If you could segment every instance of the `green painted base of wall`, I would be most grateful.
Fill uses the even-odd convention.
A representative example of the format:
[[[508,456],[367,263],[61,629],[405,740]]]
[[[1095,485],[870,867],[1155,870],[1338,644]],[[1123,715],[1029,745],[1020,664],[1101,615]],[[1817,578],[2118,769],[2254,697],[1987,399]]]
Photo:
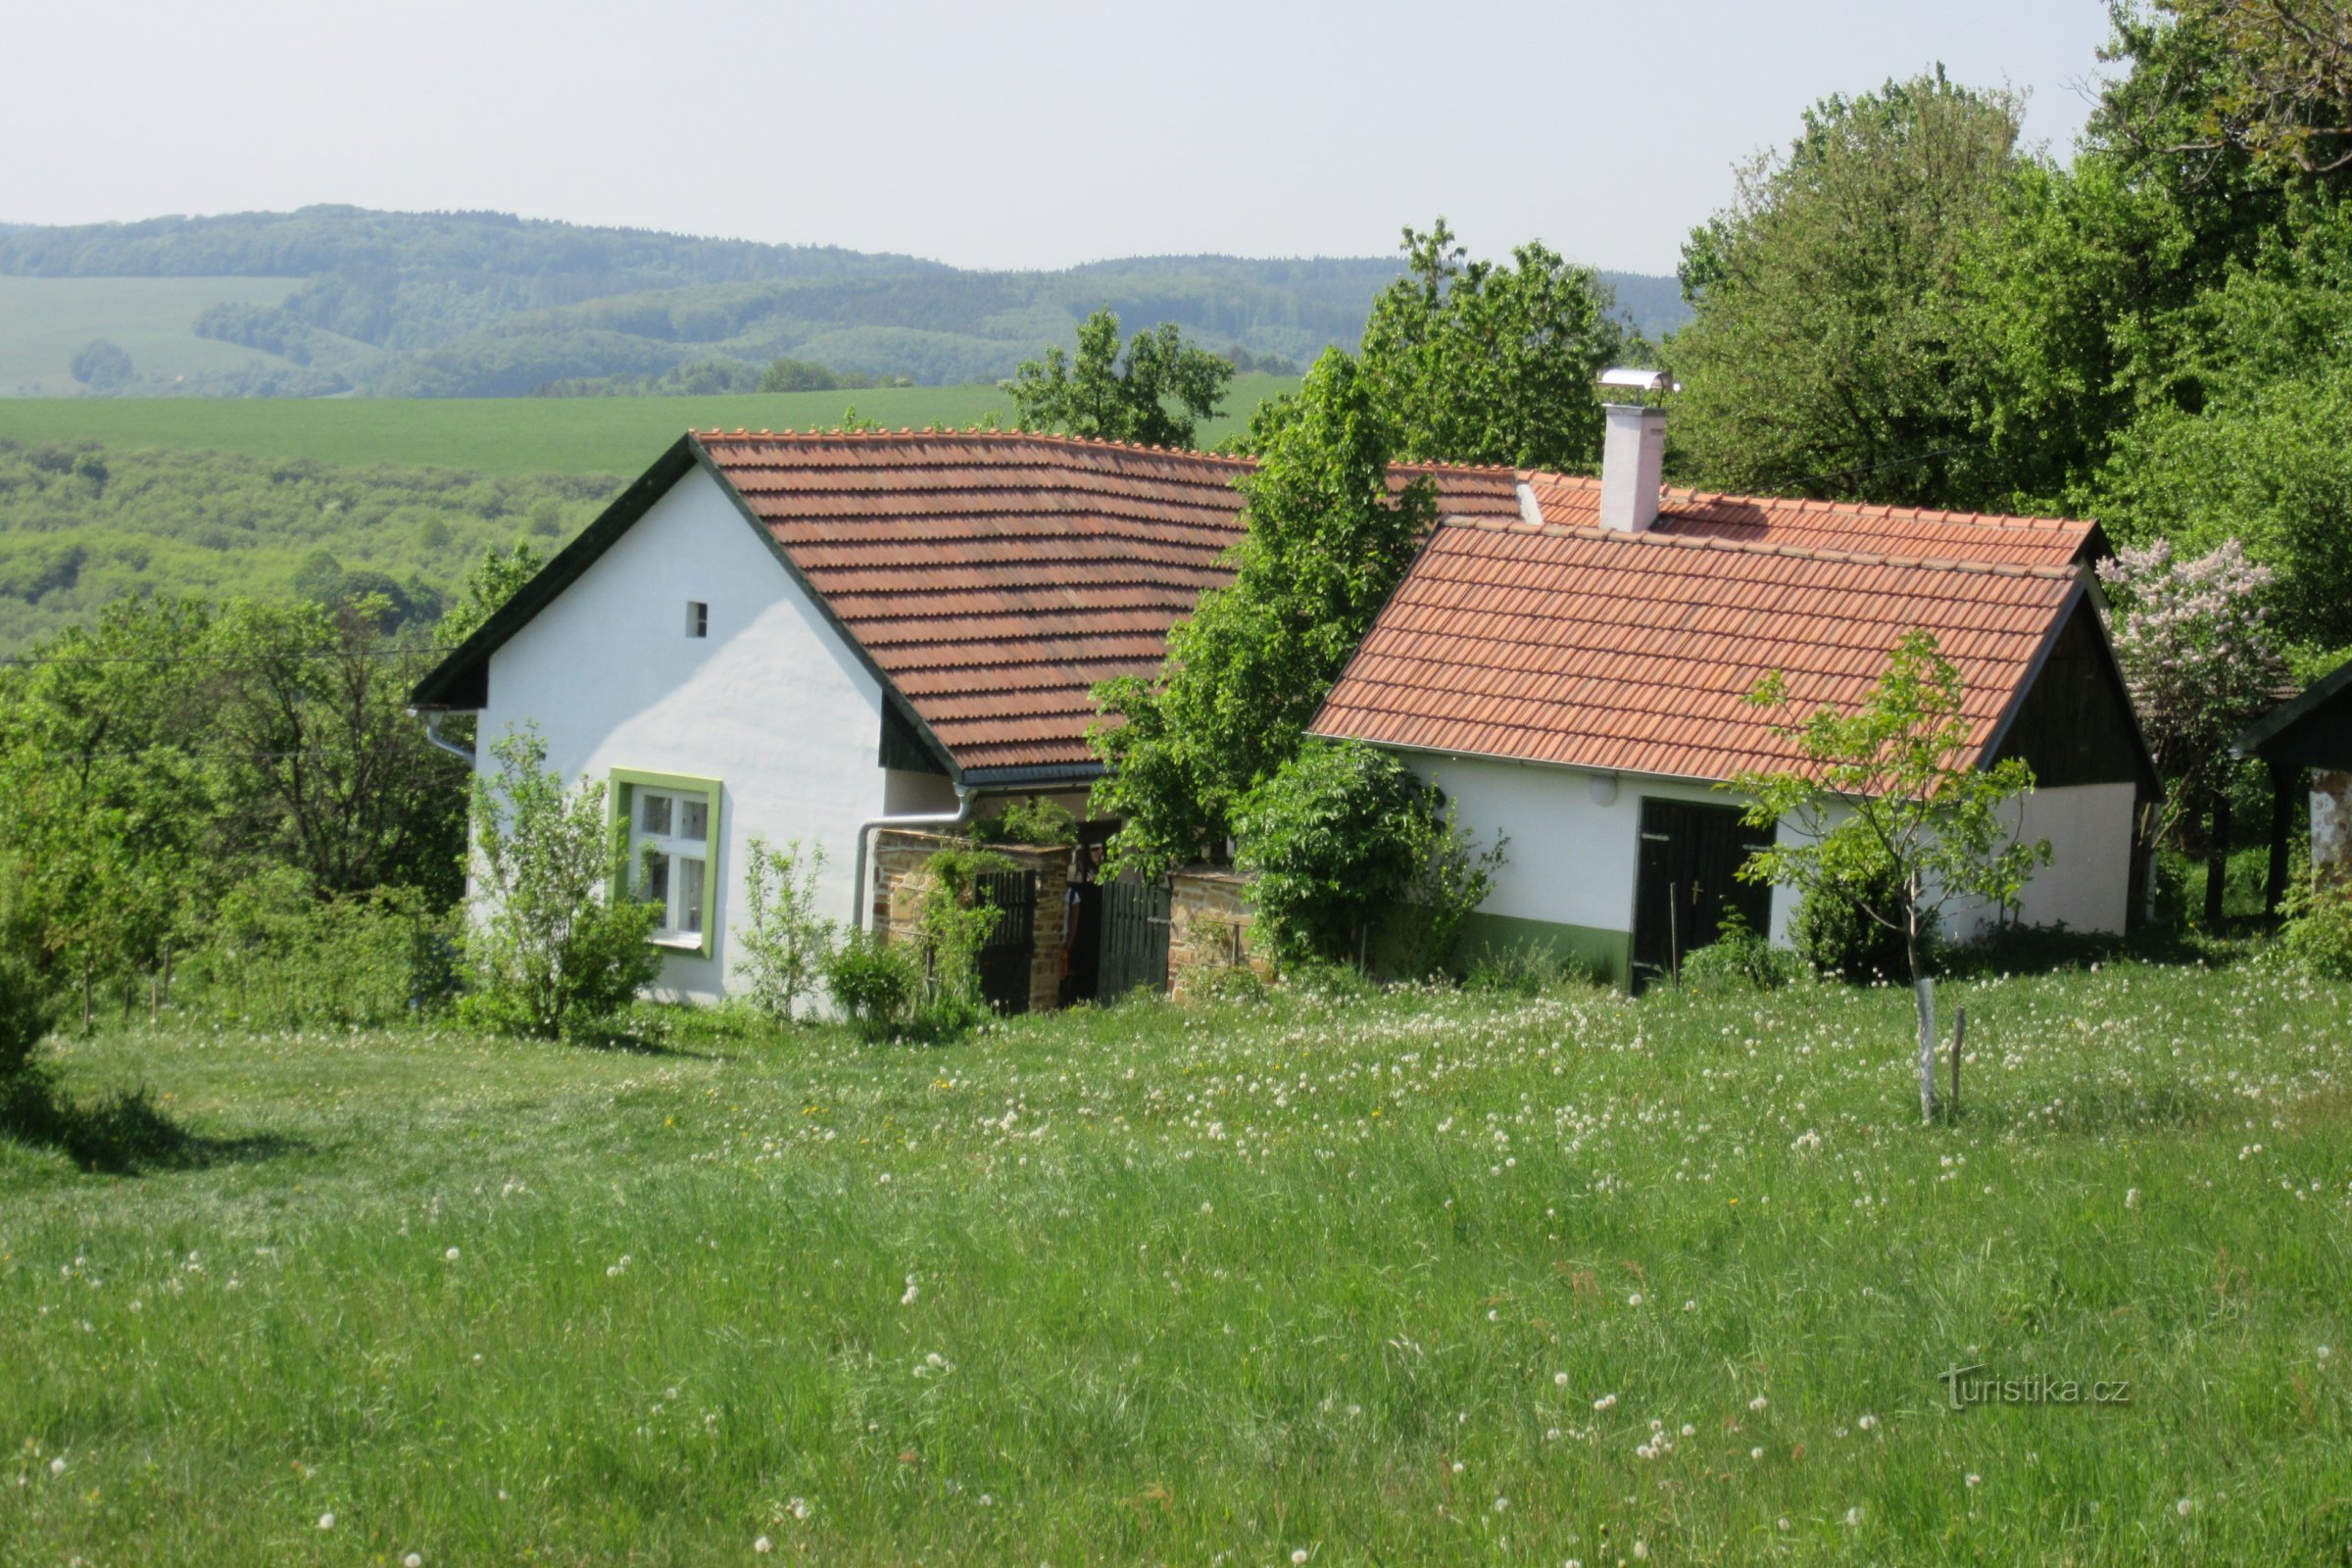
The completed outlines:
[[[1632,933],[1478,912],[1465,918],[1456,952],[1456,963],[1466,965],[1476,962],[1483,952],[1504,954],[1533,949],[1558,961],[1580,964],[1622,991],[1630,988]]]

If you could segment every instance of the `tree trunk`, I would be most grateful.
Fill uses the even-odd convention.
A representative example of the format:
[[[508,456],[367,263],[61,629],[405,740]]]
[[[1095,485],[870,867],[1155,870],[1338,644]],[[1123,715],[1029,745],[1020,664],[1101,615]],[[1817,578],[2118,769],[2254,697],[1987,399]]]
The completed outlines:
[[[1918,1013],[1918,1071],[1923,1123],[1933,1123],[1936,1102],[1936,1036],[1933,979],[1924,973],[1919,948],[1918,917],[1915,907],[1906,913],[1906,953]]]
[[[2211,834],[2208,845],[2206,884],[2204,902],[2204,925],[2209,932],[2219,933],[2223,920],[2230,828],[2230,808],[2227,789],[2215,790],[2211,808]]]

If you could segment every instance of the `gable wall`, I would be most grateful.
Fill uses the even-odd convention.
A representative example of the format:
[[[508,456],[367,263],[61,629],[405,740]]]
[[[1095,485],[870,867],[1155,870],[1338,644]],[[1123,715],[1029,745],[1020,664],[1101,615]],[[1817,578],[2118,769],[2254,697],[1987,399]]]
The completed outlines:
[[[730,929],[744,911],[743,869],[750,835],[822,846],[829,860],[819,886],[819,912],[847,922],[853,914],[852,875],[858,823],[889,808],[924,809],[945,782],[892,772],[878,764],[882,689],[747,523],[715,480],[698,468],[682,479],[580,576],[490,657],[488,704],[480,718],[482,764],[491,767],[487,743],[530,720],[545,737],[550,764],[569,780],[606,777],[613,767],[714,778],[722,783],[720,836],[710,866],[720,891],[711,956],[672,956],[662,984],[667,994],[712,999],[726,989],[735,956]],[[691,599],[710,604],[710,636],[685,636],[685,605]]]

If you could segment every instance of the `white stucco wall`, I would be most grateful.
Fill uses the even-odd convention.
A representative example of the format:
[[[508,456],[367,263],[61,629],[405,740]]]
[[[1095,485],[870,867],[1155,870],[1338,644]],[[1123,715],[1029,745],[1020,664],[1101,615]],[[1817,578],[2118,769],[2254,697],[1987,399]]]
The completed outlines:
[[[482,761],[488,767],[487,743],[529,720],[545,737],[550,764],[570,781],[621,768],[716,778],[722,785],[721,822],[710,869],[719,889],[711,956],[673,956],[664,967],[662,994],[712,1000],[731,982],[733,925],[743,906],[743,870],[749,836],[822,846],[829,860],[820,882],[820,910],[847,923],[855,912],[852,879],[858,826],[887,809],[919,810],[954,802],[944,780],[888,771],[878,764],[882,690],[709,475],[698,470],[683,478],[612,547],[490,659],[487,708],[481,716]],[[708,638],[685,636],[685,605],[693,599],[710,605]]]
[[[1618,932],[1633,930],[1642,799],[1647,797],[1720,805],[1736,804],[1736,798],[1705,785],[1620,776],[1610,803],[1595,801],[1590,771],[1481,760],[1399,753],[1422,781],[1442,786],[1455,806],[1457,824],[1486,845],[1499,832],[1508,835],[1507,859],[1483,909],[1487,913]],[[2062,922],[2075,931],[2121,932],[2125,926],[2131,878],[2132,785],[2111,784],[2039,790],[2015,807],[2021,839],[2050,839],[2054,860],[2031,881],[2021,902],[2021,918],[2034,925]],[[1960,941],[1979,931],[1988,916],[1981,906],[1955,905],[1945,912],[1945,935]],[[1790,888],[1773,889],[1771,935],[1783,943],[1798,898]]]
[[[2135,790],[2130,782],[2041,789],[2005,808],[2018,824],[2012,838],[2024,842],[2046,838],[2052,846],[2052,863],[2036,871],[2019,901],[2019,918],[2027,925],[2064,925],[2075,932],[2124,932],[2129,907]],[[1944,930],[1948,939],[1962,942],[1981,931],[1993,915],[1982,904],[1956,902],[1945,911]]]
[[[1591,771],[1478,759],[1400,753],[1420,780],[1440,786],[1454,805],[1457,825],[1483,844],[1492,844],[1498,832],[1507,836],[1506,862],[1497,873],[1483,912],[1616,932],[1633,930],[1642,799],[1646,797],[1723,806],[1737,804],[1735,798],[1702,784],[1615,776],[1615,799],[1603,805],[1594,798]],[[1788,889],[1773,890],[1772,932],[1783,934],[1795,901]]]

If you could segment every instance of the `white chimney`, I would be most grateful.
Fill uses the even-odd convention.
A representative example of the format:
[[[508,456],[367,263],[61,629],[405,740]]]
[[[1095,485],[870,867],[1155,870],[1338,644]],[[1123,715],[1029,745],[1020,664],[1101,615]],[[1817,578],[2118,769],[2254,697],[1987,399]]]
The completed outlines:
[[[1602,405],[1605,420],[1599,516],[1602,527],[1633,534],[1647,530],[1658,514],[1666,413],[1663,408],[1634,403],[1607,402]],[[1611,368],[1598,378],[1605,390],[1636,393],[1662,393],[1675,388],[1664,372]]]

